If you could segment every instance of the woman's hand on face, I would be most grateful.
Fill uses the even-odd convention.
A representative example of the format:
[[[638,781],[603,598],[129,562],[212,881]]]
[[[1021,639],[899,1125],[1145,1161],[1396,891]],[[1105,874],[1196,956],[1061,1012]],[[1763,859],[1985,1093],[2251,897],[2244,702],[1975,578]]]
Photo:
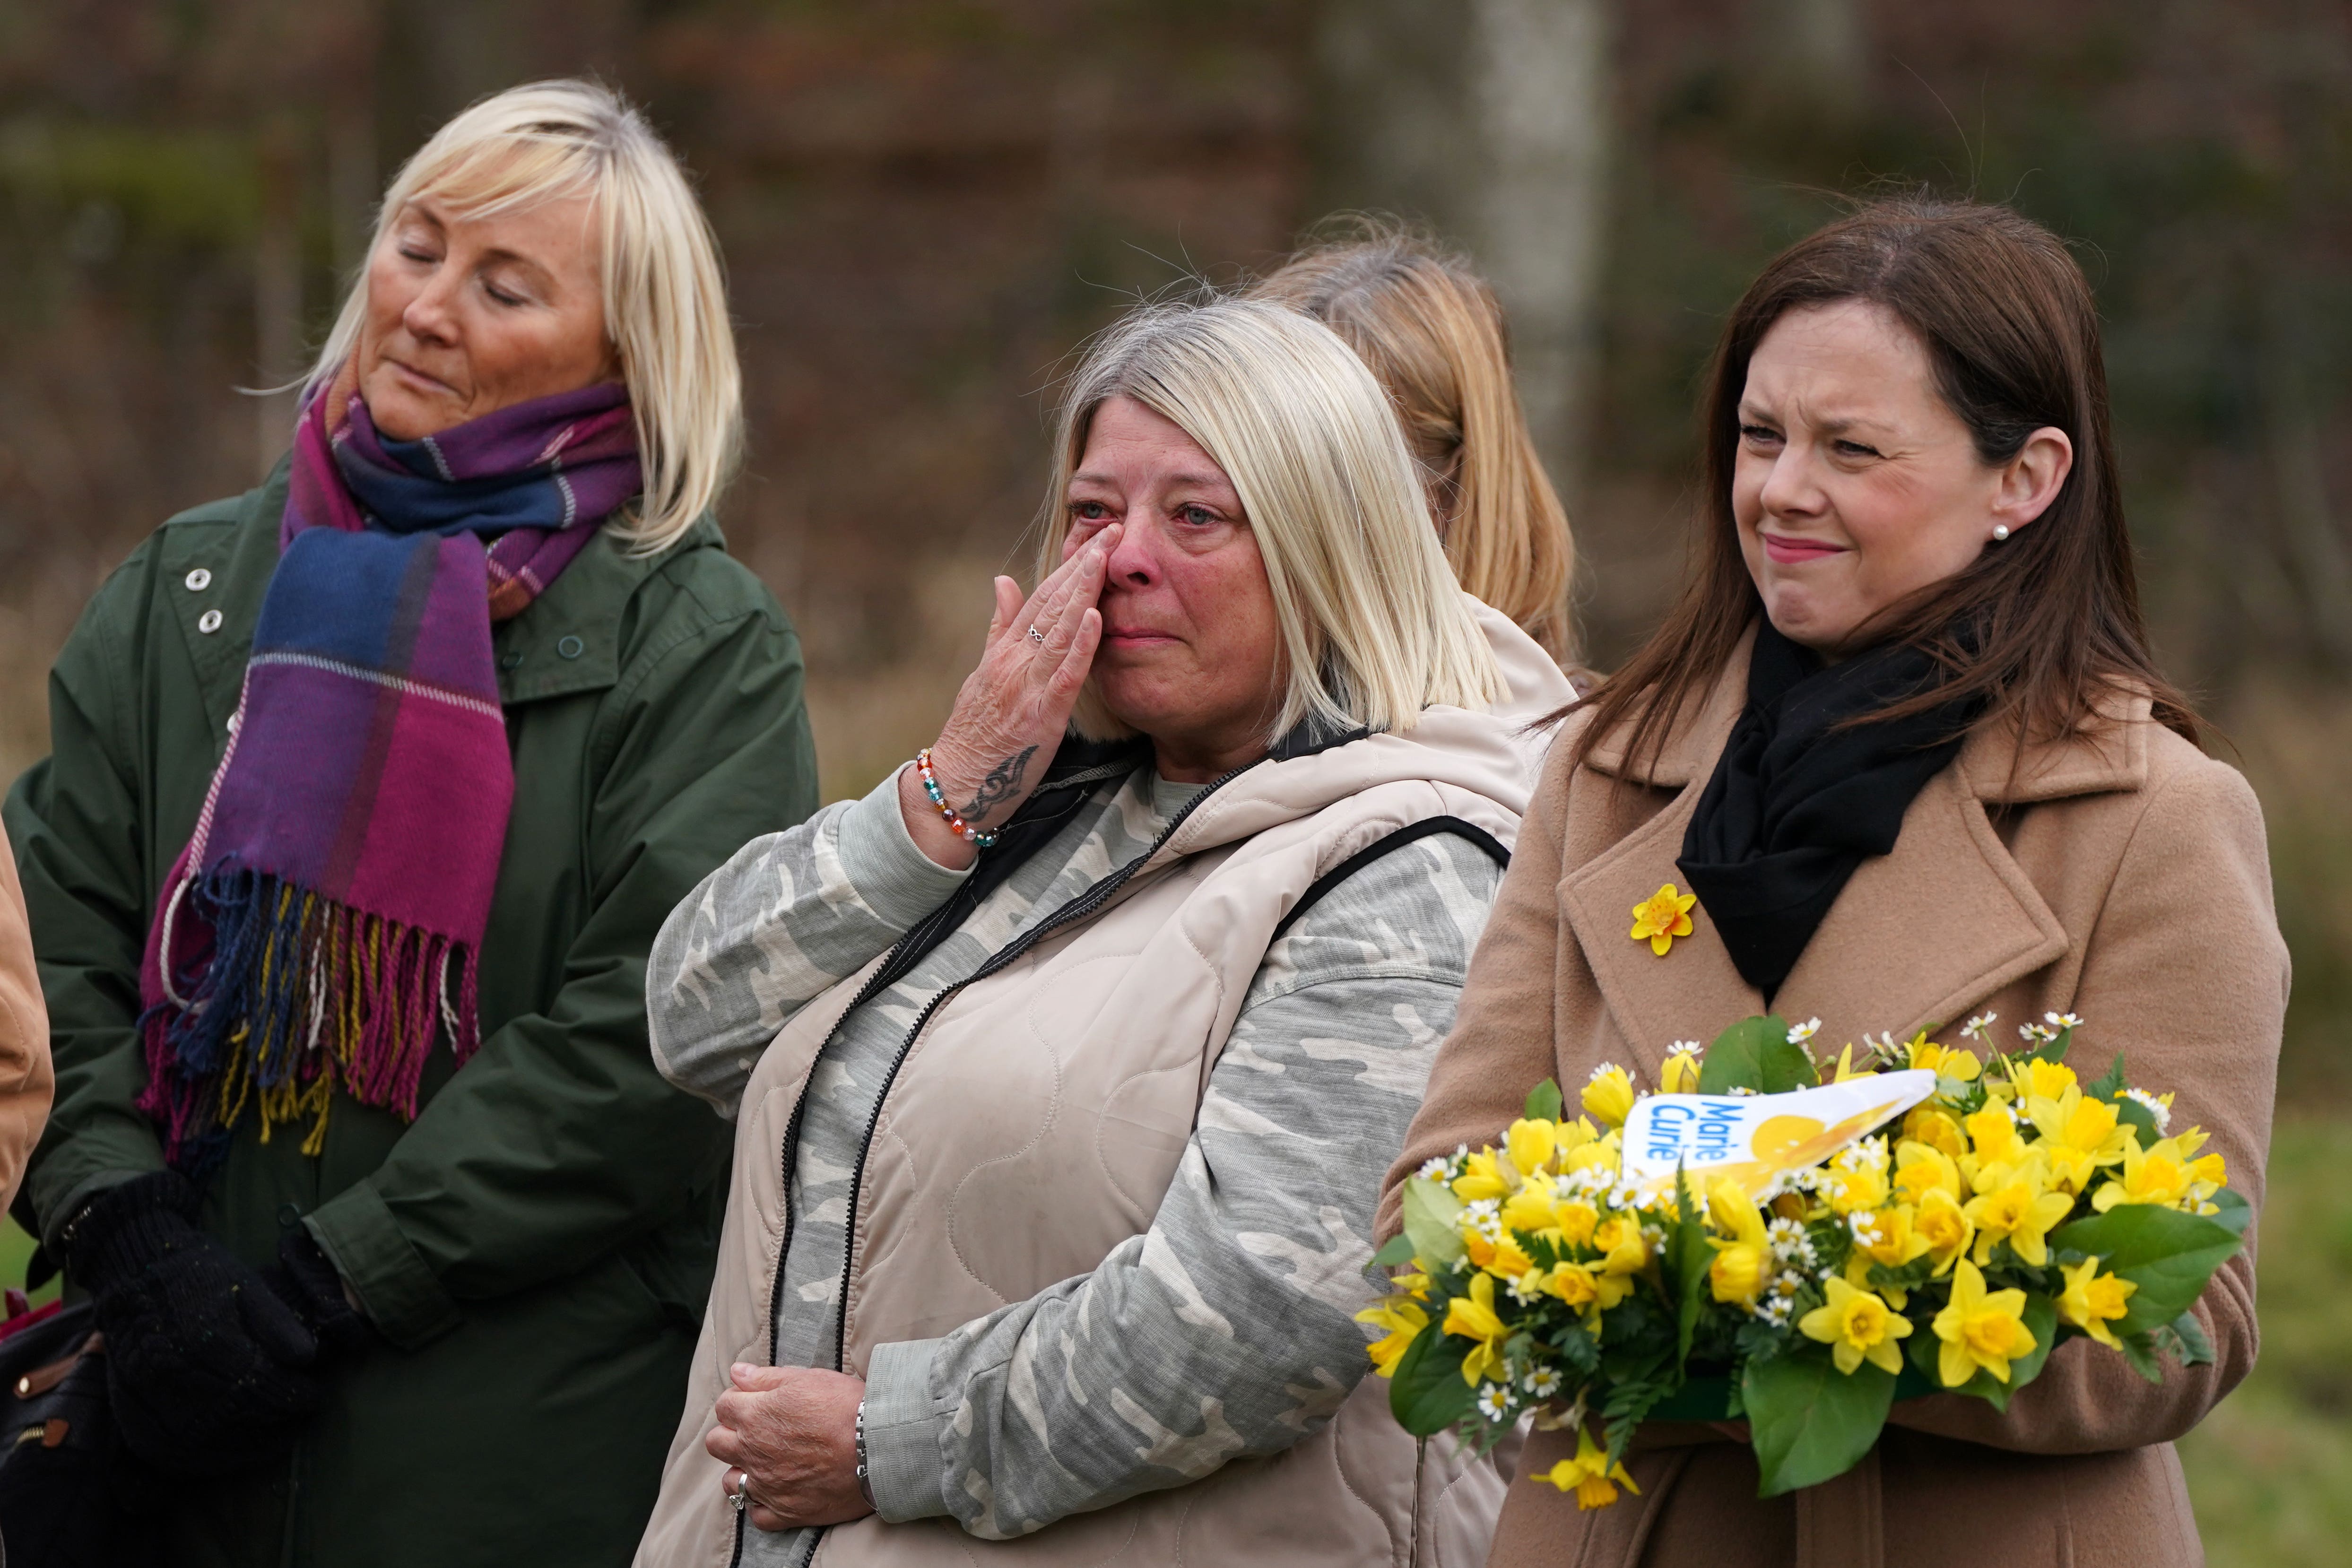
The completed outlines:
[[[733,1387],[716,1402],[717,1425],[706,1439],[706,1450],[728,1465],[720,1484],[731,1501],[740,1489],[749,1496],[745,1511],[755,1527],[767,1531],[847,1522],[868,1513],[856,1477],[856,1417],[866,1389],[862,1379],[838,1373],[802,1368],[738,1364],[732,1368]]]
[[[1097,604],[1108,556],[1122,531],[1116,524],[1099,530],[1068,556],[1024,603],[1017,583],[1005,576],[995,579],[996,604],[982,660],[961,687],[947,725],[930,749],[933,773],[948,803],[975,830],[1001,826],[1024,802],[1054,758],[1093,660],[1102,630]],[[971,863],[977,852],[951,831],[910,768],[900,774],[899,797],[903,815],[919,847],[935,862],[958,870]]]

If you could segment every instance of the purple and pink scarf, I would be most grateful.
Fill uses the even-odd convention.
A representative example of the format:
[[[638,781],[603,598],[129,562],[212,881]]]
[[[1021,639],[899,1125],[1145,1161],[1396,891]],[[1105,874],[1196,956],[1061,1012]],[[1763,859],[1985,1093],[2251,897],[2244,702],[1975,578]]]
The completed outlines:
[[[625,388],[610,382],[518,404],[416,442],[387,440],[374,429],[348,364],[299,416],[278,563],[260,609],[239,706],[192,839],[165,879],[142,970],[142,1023],[151,1081],[139,1104],[163,1128],[168,1163],[194,1175],[218,1164],[248,1106],[258,1113],[264,1140],[277,1124],[309,1118],[304,1152],[317,1155],[335,1093],[414,1119],[425,1061],[443,1038],[461,1066],[478,1045],[477,972],[515,785],[491,648],[491,623],[519,614],[582,550],[604,518],[640,489],[640,463]]]

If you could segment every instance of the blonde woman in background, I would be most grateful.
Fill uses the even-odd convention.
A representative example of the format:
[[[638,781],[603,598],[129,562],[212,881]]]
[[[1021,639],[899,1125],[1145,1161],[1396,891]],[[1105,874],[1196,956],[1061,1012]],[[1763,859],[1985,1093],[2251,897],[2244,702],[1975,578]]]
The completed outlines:
[[[1391,397],[1420,468],[1446,557],[1461,587],[1515,622],[1557,661],[1572,670],[1578,648],[1569,600],[1576,557],[1568,517],[1532,443],[1513,377],[1505,318],[1491,287],[1461,258],[1398,225],[1364,218],[1350,234],[1307,247],[1251,289],[1249,295],[1301,311],[1331,328],[1361,358]]]
[[[710,1308],[642,1568],[874,1564],[1476,1563],[1503,1490],[1493,1463],[1402,1434],[1367,1369],[1360,1307],[1373,1200],[1452,1012],[1530,784],[1514,737],[1568,685],[1516,628],[1459,591],[1430,528],[1415,468],[1379,385],[1331,331],[1268,303],[1144,308],[1103,337],[1076,375],[1056,444],[1036,592],[1000,577],[988,645],[932,747],[867,796],[749,845],[677,909],[654,952],[648,996],[661,1070],[737,1123],[737,1171]]]
[[[46,1246],[95,1304],[115,1426],[135,1465],[117,1489],[163,1536],[109,1560],[278,1568],[582,1568],[625,1562],[646,1517],[708,1283],[724,1193],[724,1132],[654,1071],[644,1020],[644,958],[667,910],[746,838],[791,825],[816,804],[796,640],[771,595],[727,554],[711,512],[740,441],[740,380],[714,241],[682,170],[645,120],[600,86],[553,81],[497,94],[444,125],[393,180],[364,266],[307,387],[289,459],[258,487],[168,519],[99,590],[51,675],[52,750],[6,801],[56,1043],[58,1103],[28,1182]]]

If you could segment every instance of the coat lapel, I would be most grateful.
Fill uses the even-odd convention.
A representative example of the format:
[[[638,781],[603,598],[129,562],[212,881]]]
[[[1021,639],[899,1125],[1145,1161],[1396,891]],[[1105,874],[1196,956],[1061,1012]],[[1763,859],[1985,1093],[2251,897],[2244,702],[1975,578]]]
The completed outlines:
[[[1675,939],[1666,955],[1654,954],[1649,942],[1631,937],[1634,908],[1669,882],[1680,886],[1683,877],[1675,862],[1706,780],[1702,778],[1686,783],[1670,805],[1600,856],[1567,876],[1560,887],[1560,904],[1622,1038],[1633,1047],[1643,1072],[1653,1078],[1672,1042],[1680,1040],[1709,1040],[1726,1026],[1764,1010],[1761,995],[1742,978],[1704,907],[1694,907],[1692,935]]]
[[[2065,956],[2068,934],[2003,843],[1986,809],[2137,787],[2145,780],[2147,697],[2106,701],[2081,735],[2020,749],[2001,725],[1980,726],[1960,756],[1911,803],[1894,850],[1858,867],[1771,1005],[1792,1021],[1819,1017],[1829,1054],[1866,1032],[1891,1031],[1899,1039],[1951,1024],[1990,995]],[[1738,1019],[1765,1011],[1763,998],[1740,977],[1703,905],[1692,910],[1694,930],[1662,956],[1630,936],[1633,906],[1683,877],[1675,863],[1691,817],[1744,701],[1750,640],[1738,648],[1697,712],[1671,736],[1654,764],[1632,766],[1607,739],[1594,747],[1589,767],[1677,794],[1662,810],[1562,881],[1559,903],[1621,1033],[1646,1071],[1676,1039],[1707,1040]]]
[[[1776,998],[1776,1010],[1793,1020],[1819,1017],[1829,1051],[1870,1032],[1891,1030],[1899,1040],[1958,1020],[1969,1006],[2063,956],[2069,944],[2063,927],[2002,844],[1981,803],[1965,789],[1955,769],[1948,768],[1914,799],[1893,852],[1858,866]]]

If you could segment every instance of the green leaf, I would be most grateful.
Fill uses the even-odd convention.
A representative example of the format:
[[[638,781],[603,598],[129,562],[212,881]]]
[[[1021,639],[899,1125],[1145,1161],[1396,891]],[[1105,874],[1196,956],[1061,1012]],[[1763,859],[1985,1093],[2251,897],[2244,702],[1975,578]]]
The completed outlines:
[[[2085,1086],[2084,1092],[2087,1096],[2112,1103],[2126,1086],[2125,1060],[2121,1053],[2117,1053],[2106,1073],[2098,1080]]]
[[[2218,1212],[2208,1218],[2242,1238],[2252,1220],[2253,1211],[2245,1198],[2232,1189],[2223,1186],[2208,1200],[2216,1206]]]
[[[1717,1374],[1704,1374],[1688,1377],[1680,1388],[1649,1410],[1649,1419],[1686,1422],[1710,1422],[1737,1418],[1737,1411],[1731,1408],[1734,1385],[1727,1376]]]
[[[1408,1180],[1402,1203],[1403,1229],[1412,1247],[1415,1257],[1426,1267],[1446,1267],[1459,1262],[1467,1255],[1454,1223],[1464,1205],[1446,1185],[1433,1177],[1414,1177]]]
[[[2192,1312],[2184,1312],[2161,1332],[2168,1334],[2175,1343],[2170,1346],[2184,1367],[2214,1364],[2216,1354],[2210,1339]]]
[[[2216,1219],[2149,1205],[2120,1204],[2106,1213],[2063,1226],[2050,1234],[2050,1246],[2100,1257],[2104,1270],[2139,1287],[2128,1300],[2126,1314],[2112,1325],[2118,1335],[2168,1324],[2194,1304],[2212,1275],[2242,1245],[2240,1235]]]
[[[2162,1135],[2153,1113],[2141,1103],[2127,1096],[2121,1096],[2113,1102],[2116,1110],[2119,1123],[2132,1127],[2137,1132],[2142,1147],[2149,1146],[2159,1141]]]
[[[1402,1267],[1412,1263],[1416,1249],[1411,1236],[1402,1233],[1391,1239],[1375,1252],[1371,1260],[1373,1266],[1384,1268]]]
[[[1391,1383],[1391,1400],[1393,1416],[1407,1431],[1418,1437],[1430,1437],[1445,1430],[1474,1411],[1475,1391],[1463,1378],[1462,1365],[1475,1343],[1470,1340],[1445,1334],[1434,1320],[1419,1333],[1401,1358]]]
[[[1759,1495],[1767,1498],[1832,1479],[1853,1467],[1877,1441],[1893,1400],[1897,1377],[1865,1361],[1850,1375],[1838,1372],[1826,1347],[1799,1352],[1748,1365],[1742,1376],[1741,1393],[1761,1478]]]
[[[1675,1285],[1677,1316],[1675,1370],[1679,1378],[1686,1366],[1696,1329],[1704,1306],[1714,1249],[1707,1244],[1702,1209],[1694,1197],[1686,1172],[1677,1171],[1677,1215],[1665,1244],[1666,1260]]]
[[[1560,1119],[1564,1103],[1561,1092],[1557,1082],[1548,1078],[1529,1092],[1525,1101],[1524,1113],[1526,1119],[1557,1121]]]
[[[2042,1061],[2055,1062],[2062,1061],[2071,1042],[2072,1030],[2061,1029],[2056,1035],[2041,1042],[2032,1051],[2016,1059],[2021,1061]]]
[[[2118,1343],[2124,1358],[2133,1370],[2151,1384],[2161,1384],[2162,1372],[2150,1333],[2143,1332],[2120,1337]]]
[[[1769,1094],[1818,1085],[1819,1071],[1802,1048],[1788,1040],[1789,1025],[1780,1016],[1747,1019],[1722,1032],[1708,1049],[1701,1066],[1700,1093],[1723,1095],[1741,1087]]]

